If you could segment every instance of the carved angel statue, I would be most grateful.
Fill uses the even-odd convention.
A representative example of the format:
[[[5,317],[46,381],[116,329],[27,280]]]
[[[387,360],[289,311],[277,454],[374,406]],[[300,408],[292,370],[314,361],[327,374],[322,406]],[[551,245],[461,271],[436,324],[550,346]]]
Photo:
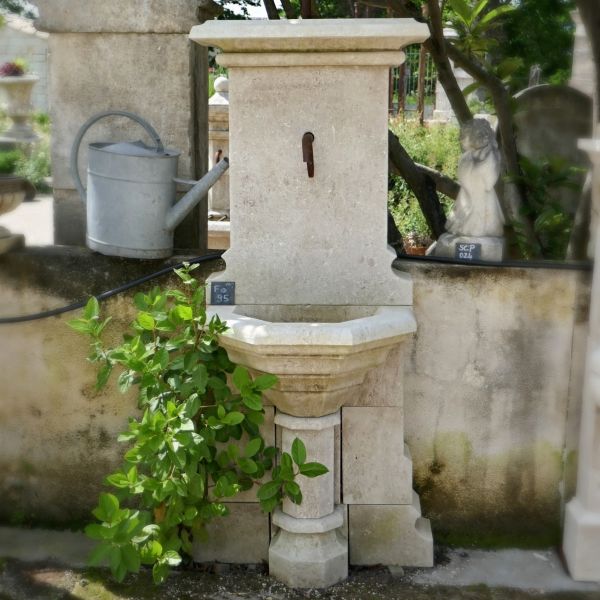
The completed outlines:
[[[455,235],[478,237],[503,237],[504,217],[494,187],[500,175],[500,155],[494,132],[488,122],[483,119],[473,119],[463,126],[461,132],[461,144],[463,151],[458,167],[458,178],[461,188],[452,211],[447,220],[446,227],[449,232]]]

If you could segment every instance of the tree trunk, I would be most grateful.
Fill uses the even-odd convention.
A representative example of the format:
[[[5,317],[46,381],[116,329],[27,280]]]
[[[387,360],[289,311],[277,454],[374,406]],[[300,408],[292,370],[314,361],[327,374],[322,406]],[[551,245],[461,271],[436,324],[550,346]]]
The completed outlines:
[[[290,1],[291,0],[281,0],[281,4],[284,11],[287,19],[293,19],[297,17],[296,11]]]
[[[421,171],[410,157],[394,133],[388,130],[389,157],[391,169],[403,177],[416,197],[434,238],[437,239],[445,230],[446,218],[436,191],[436,186],[433,178]]]
[[[276,20],[280,19],[279,12],[275,4],[274,0],[262,0],[267,13],[269,20]]]

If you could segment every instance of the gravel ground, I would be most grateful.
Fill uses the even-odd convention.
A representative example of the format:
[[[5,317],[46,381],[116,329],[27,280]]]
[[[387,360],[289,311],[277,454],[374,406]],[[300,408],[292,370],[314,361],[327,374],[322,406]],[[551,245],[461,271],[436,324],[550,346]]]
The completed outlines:
[[[266,568],[230,567],[219,565],[174,573],[163,586],[154,586],[149,571],[130,577],[122,584],[115,584],[105,570],[74,570],[47,563],[27,563],[6,559],[0,565],[0,600],[185,600],[230,600],[242,598],[250,600],[294,600],[307,599],[351,600],[376,599],[418,600],[532,600],[536,599],[569,600],[600,600],[600,592],[565,592],[544,594],[534,591],[512,590],[482,586],[456,587],[419,585],[411,581],[411,572],[393,576],[387,568],[354,569],[346,582],[325,590],[291,590],[266,575]]]

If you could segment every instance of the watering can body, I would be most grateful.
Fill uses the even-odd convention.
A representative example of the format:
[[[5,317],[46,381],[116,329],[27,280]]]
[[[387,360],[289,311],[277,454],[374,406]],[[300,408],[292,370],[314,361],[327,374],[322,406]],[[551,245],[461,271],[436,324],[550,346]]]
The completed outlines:
[[[228,162],[218,163],[200,182],[184,182],[194,187],[176,204],[178,151],[164,148],[153,128],[139,117],[120,111],[115,111],[93,116],[81,129],[74,143],[71,158],[71,171],[77,187],[87,206],[87,244],[90,249],[107,255],[143,259],[157,259],[171,256],[173,252],[173,233],[175,228],[203,197],[227,168]],[[105,143],[97,142],[89,145],[87,177],[87,192],[83,186],[78,174],[77,159],[80,145],[84,135],[91,125],[101,118],[114,115],[131,117],[143,126],[155,141],[155,147],[138,142]]]

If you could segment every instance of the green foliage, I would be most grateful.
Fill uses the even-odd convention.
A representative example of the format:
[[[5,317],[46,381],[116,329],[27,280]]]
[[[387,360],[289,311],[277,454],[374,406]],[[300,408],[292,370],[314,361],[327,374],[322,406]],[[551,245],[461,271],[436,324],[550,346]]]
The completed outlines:
[[[12,174],[15,172],[17,164],[22,157],[22,153],[17,150],[13,150],[9,151],[0,151],[0,175]]]
[[[498,51],[503,56],[520,57],[523,63],[512,75],[510,83],[512,91],[517,91],[526,87],[529,79],[529,70],[532,65],[539,65],[542,71],[542,81],[554,84],[566,83],[570,75],[572,60],[574,25],[569,13],[575,8],[575,0],[519,0],[515,11],[507,15],[503,22],[503,37]]]
[[[216,0],[217,4],[223,5],[223,14],[218,18],[221,19],[231,20],[248,19],[249,15],[248,7],[255,7],[261,5],[261,0]]]
[[[496,7],[494,0],[448,0],[448,5],[452,10],[449,14],[451,24],[458,34],[457,46],[466,53],[481,56],[498,46],[498,42],[490,33],[500,25],[502,16],[515,10],[514,4],[504,4]]]
[[[459,128],[451,125],[420,126],[418,121],[397,120],[390,123],[392,130],[398,137],[408,153],[414,161],[435,169],[452,178],[456,178],[458,162],[461,154],[459,138]],[[391,176],[392,187],[389,196],[388,206],[403,237],[413,236],[427,243],[430,239],[430,232],[417,200],[409,188],[404,179],[398,176]],[[445,196],[440,197],[447,212],[451,208],[453,201]]]
[[[565,258],[573,223],[573,218],[560,204],[554,192],[564,189],[580,189],[579,176],[581,170],[558,157],[550,157],[538,162],[534,162],[522,156],[520,159],[521,175],[514,180],[526,188],[528,201],[527,214],[533,221],[534,232],[541,245],[544,258],[561,260]],[[522,237],[517,229],[517,240],[526,256],[528,251],[524,244]]]
[[[20,176],[25,178],[35,185],[38,190],[43,191],[49,189],[44,179],[49,177],[51,172],[50,151],[49,140],[47,136],[41,139],[38,143],[34,145],[29,155],[25,154],[21,155],[15,167],[15,173]]]
[[[307,451],[300,439],[295,440],[290,453],[282,453],[276,468],[277,448],[266,446],[259,429],[264,420],[262,393],[277,383],[277,377],[264,374],[253,379],[245,368],[234,365],[217,341],[226,328],[216,315],[207,321],[204,299],[204,289],[192,275],[193,265],[175,271],[182,281],[182,289],[154,289],[148,293],[138,293],[134,299],[137,315],[121,344],[112,348],[106,348],[101,338],[111,319],[101,319],[98,301],[91,297],[80,318],[70,321],[70,328],[91,337],[90,361],[98,365],[97,389],[102,389],[117,370],[117,386],[122,393],[136,388],[141,417],[130,420],[128,429],[118,439],[128,445],[123,466],[105,479],[114,492],[101,494],[94,515],[99,522],[86,527],[86,534],[99,542],[90,559],[91,564],[109,563],[113,576],[120,582],[128,572],[137,572],[141,565],[152,565],[154,580],[159,583],[165,580],[171,567],[179,565],[185,555],[191,555],[193,541],[207,538],[207,525],[214,519],[229,514],[223,501],[260,483],[257,495],[263,511],[272,511],[285,496],[297,504],[303,499],[296,476],[316,477],[328,471],[322,464],[306,462]],[[270,472],[272,478],[265,483],[263,478]]]

